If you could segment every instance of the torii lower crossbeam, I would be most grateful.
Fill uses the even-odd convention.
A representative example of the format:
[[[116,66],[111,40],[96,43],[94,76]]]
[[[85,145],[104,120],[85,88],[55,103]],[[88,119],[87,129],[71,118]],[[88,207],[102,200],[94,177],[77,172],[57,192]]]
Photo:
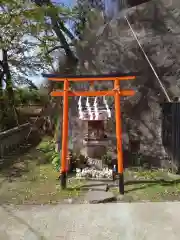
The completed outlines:
[[[119,192],[124,195],[124,183],[123,170],[124,172],[123,165],[123,161],[122,138],[121,114],[120,103],[120,96],[132,96],[136,93],[132,90],[120,90],[120,80],[131,80],[135,79],[135,76],[116,76],[118,75],[112,76],[97,76],[77,77],[71,77],[65,76],[61,77],[55,74],[49,75],[43,75],[49,79],[47,80],[56,81],[64,81],[64,91],[52,91],[51,96],[55,97],[59,97],[59,96],[63,97],[64,101],[63,112],[63,119],[62,140],[62,144],[61,167],[61,186],[64,190],[66,187],[66,179],[68,168],[67,162],[68,144],[68,97],[73,96],[113,96],[115,100],[115,109],[116,127],[117,149],[117,161],[118,165],[119,185]],[[114,89],[106,91],[73,91],[69,89],[69,81],[75,82],[75,81],[79,82],[86,81],[92,82],[93,81],[104,81],[114,81]]]

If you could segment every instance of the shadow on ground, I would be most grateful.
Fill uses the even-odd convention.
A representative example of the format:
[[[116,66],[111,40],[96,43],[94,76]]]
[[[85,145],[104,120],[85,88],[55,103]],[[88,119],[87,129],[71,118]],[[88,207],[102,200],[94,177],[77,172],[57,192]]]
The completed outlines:
[[[131,189],[125,190],[126,193],[142,189],[159,185],[159,186],[166,187],[175,186],[173,185],[178,184],[180,183],[180,179],[176,180],[171,180],[169,181],[162,179],[158,180],[141,180],[125,181],[125,187],[131,185],[134,187]],[[79,191],[89,191],[87,190],[96,191],[105,191],[108,184],[109,189],[113,188],[118,187],[118,180],[117,180],[114,182],[111,181],[113,180],[103,180],[93,179],[89,181],[92,182],[94,182],[94,185],[93,183],[87,184],[89,183],[82,185],[83,186],[76,188],[77,187],[73,188]],[[142,186],[136,187],[136,185],[140,185]],[[102,187],[104,186],[105,188],[98,188],[102,186]],[[72,188],[67,188],[70,190],[72,190]],[[97,183],[100,182],[102,183]]]

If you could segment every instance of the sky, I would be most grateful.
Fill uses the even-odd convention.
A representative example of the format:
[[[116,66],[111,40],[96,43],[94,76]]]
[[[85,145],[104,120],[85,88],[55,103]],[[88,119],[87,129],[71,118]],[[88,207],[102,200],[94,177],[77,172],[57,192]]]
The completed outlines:
[[[70,6],[70,7],[74,5],[76,1],[77,0],[57,0],[57,2],[62,2],[66,4],[68,5],[66,6]]]
[[[54,0],[51,2],[58,3],[63,3],[67,5],[68,6],[73,6],[75,4],[76,0]]]

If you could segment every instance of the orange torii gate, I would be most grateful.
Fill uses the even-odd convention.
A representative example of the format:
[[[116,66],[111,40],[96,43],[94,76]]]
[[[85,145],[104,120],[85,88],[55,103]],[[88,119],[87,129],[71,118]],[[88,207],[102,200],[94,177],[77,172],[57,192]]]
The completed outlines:
[[[63,76],[59,74],[43,74],[43,77],[47,78],[51,81],[59,81],[64,82],[64,91],[52,91],[50,95],[53,97],[57,97],[61,96],[64,100],[63,113],[63,117],[62,140],[62,145],[61,168],[61,186],[64,190],[66,187],[67,165],[68,141],[68,96],[81,96],[85,97],[94,96],[114,96],[115,102],[115,111],[116,127],[117,149],[118,172],[119,178],[119,193],[124,194],[123,160],[122,141],[122,134],[121,117],[120,100],[120,96],[132,96],[136,93],[132,90],[120,90],[120,80],[131,80],[135,79],[135,76],[126,75],[118,74],[95,75],[79,76]],[[114,89],[105,91],[71,91],[69,88],[69,82],[83,82],[88,80],[91,84],[95,81],[114,81]]]

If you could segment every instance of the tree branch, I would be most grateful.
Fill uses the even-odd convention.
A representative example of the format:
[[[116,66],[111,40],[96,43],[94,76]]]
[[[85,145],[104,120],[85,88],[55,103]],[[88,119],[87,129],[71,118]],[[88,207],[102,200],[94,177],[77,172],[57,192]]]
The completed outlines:
[[[63,49],[65,48],[61,45],[57,46],[56,46],[52,48],[47,51],[47,54],[49,54],[58,49]],[[69,46],[75,46],[73,44],[69,44]]]
[[[49,16],[51,20],[53,27],[53,29],[57,36],[59,40],[63,47],[66,54],[72,61],[73,62],[77,62],[77,59],[73,52],[74,51],[71,51],[70,47],[64,35],[63,36],[63,31],[71,40],[75,40],[74,36],[71,33],[64,25],[57,13],[56,11],[55,14],[51,11],[47,11],[47,16]],[[50,7],[54,7],[50,0],[35,0],[33,1],[37,4],[35,5],[41,6],[45,5]]]

